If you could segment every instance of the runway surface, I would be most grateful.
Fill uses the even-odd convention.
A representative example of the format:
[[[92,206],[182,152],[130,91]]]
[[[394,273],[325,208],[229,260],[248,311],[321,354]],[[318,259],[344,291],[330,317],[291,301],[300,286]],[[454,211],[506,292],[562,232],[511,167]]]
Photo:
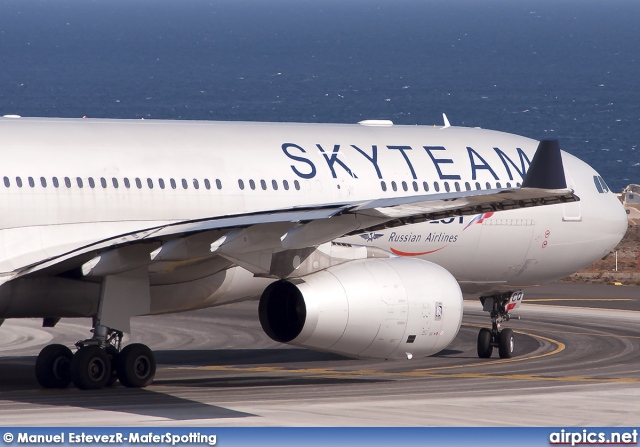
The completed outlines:
[[[526,291],[525,303],[517,313],[522,319],[507,323],[516,333],[516,357],[508,360],[476,358],[477,329],[490,323],[477,300],[466,300],[463,325],[453,345],[436,356],[408,361],[362,361],[285,346],[271,341],[263,334],[256,317],[257,302],[245,303],[183,314],[134,318],[132,341],[142,342],[154,349],[159,367],[154,384],[145,389],[128,389],[121,386],[97,391],[39,389],[34,374],[35,356],[44,345],[53,342],[69,344],[89,336],[89,320],[62,320],[55,329],[42,329],[39,320],[9,320],[0,327],[0,426],[134,426],[138,425],[221,426],[500,426],[516,425],[571,426],[640,426],[640,288],[559,283]]]

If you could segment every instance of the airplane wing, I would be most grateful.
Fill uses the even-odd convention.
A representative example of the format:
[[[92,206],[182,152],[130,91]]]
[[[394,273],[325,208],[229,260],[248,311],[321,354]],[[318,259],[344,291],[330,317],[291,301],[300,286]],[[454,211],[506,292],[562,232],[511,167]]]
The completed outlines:
[[[341,236],[450,217],[576,201],[580,199],[566,185],[559,146],[557,140],[545,140],[540,143],[521,188],[470,191],[410,196],[330,204],[317,207],[290,208],[177,222],[103,240],[17,271],[9,280],[44,271],[59,273],[80,267],[83,276],[104,276],[123,272],[159,261],[178,262],[218,255],[258,275],[265,276],[274,275],[269,270],[270,261],[265,261],[265,253],[270,255],[289,250],[300,250],[320,245]]]

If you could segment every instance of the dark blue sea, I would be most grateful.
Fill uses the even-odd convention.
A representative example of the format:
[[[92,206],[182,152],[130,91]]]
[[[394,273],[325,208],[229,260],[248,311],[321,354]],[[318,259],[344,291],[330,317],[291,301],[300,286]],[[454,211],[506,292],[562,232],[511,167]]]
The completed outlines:
[[[595,166],[615,191],[640,178],[640,0],[135,0],[0,0],[0,114],[31,116],[286,121],[354,123],[363,119],[389,119],[402,124],[441,124],[444,111],[453,125],[477,126],[511,132],[535,138],[558,137],[563,148]]]

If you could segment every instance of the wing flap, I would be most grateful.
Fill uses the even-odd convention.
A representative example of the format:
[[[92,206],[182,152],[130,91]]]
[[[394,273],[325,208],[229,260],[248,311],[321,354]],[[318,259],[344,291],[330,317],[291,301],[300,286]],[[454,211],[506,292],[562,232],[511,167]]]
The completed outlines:
[[[216,232],[216,240],[206,237],[176,243],[167,257],[187,257],[184,253],[204,254],[216,252],[230,260],[242,260],[250,267],[252,259],[265,259],[276,253],[288,250],[299,250],[318,245],[348,234],[356,234],[403,225],[459,216],[570,202],[580,200],[571,190],[566,188],[559,145],[553,141],[541,141],[521,188],[468,191],[386,198],[320,205],[316,207],[277,209],[243,214],[182,221],[112,237],[27,267],[5,278],[11,279],[41,271],[54,266],[74,266],[74,260],[79,266],[103,252],[127,245],[152,242],[170,243],[186,236],[207,232]],[[151,264],[162,249],[153,244],[148,244]],[[259,242],[253,247],[243,244],[246,235]],[[226,235],[235,236],[234,241],[223,239]],[[256,265],[255,271],[264,273],[264,268]],[[193,243],[208,245],[194,248]],[[227,241],[227,249],[223,244]]]

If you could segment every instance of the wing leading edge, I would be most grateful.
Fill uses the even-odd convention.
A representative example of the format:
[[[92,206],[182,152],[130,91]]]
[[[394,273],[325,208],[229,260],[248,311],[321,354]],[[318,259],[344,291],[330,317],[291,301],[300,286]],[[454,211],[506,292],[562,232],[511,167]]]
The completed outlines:
[[[81,266],[84,272],[91,272],[102,259],[122,257],[105,254],[132,244],[148,244],[148,256],[137,256],[135,265],[120,262],[112,273],[147,265],[159,260],[173,259],[166,253],[181,253],[180,260],[207,255],[220,255],[258,275],[270,275],[264,261],[265,256],[292,250],[301,250],[320,245],[342,236],[450,217],[578,201],[572,190],[567,188],[558,140],[542,140],[539,145],[521,188],[496,189],[409,196],[331,204],[315,207],[276,209],[264,212],[222,216],[179,222],[122,235],[90,245],[28,267],[6,279],[13,279],[49,269],[58,271]],[[109,273],[109,265],[104,261],[101,271]]]

